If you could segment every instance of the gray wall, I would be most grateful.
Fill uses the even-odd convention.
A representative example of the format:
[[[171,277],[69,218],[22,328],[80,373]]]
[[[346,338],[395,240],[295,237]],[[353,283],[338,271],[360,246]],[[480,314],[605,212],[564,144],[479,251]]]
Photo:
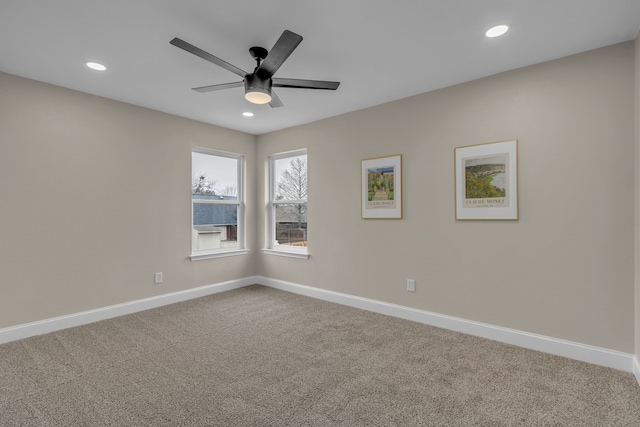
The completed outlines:
[[[258,137],[259,177],[266,175],[264,157],[273,153],[307,147],[309,156],[309,261],[259,255],[257,274],[284,280],[621,351],[634,353],[634,208],[635,183],[634,94],[634,44],[629,42],[529,67]],[[454,221],[454,147],[510,139],[519,139],[519,164],[520,220],[508,222]],[[364,220],[360,218],[360,160],[394,154],[403,154],[404,214],[403,220]],[[266,217],[259,212],[259,242],[266,242]],[[416,293],[405,292],[407,277],[417,280]]]
[[[191,146],[197,146],[240,153],[246,156],[247,193],[255,195],[255,137],[141,108],[5,74],[0,74],[0,244],[0,328],[248,276],[254,273],[254,254],[221,259],[192,262],[187,259],[191,246]],[[250,199],[246,210],[248,224],[255,224],[255,207]],[[164,273],[164,284],[154,286],[153,275],[160,270]],[[247,243],[251,247],[255,246],[252,232]]]

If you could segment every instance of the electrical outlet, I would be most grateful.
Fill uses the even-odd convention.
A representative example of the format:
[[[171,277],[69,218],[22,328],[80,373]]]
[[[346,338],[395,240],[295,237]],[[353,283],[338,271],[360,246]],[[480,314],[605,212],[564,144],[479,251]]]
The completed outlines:
[[[415,292],[415,280],[413,279],[407,279],[407,291],[411,292]]]
[[[163,281],[163,274],[162,272],[158,272],[154,274],[154,283],[157,284],[161,284]]]

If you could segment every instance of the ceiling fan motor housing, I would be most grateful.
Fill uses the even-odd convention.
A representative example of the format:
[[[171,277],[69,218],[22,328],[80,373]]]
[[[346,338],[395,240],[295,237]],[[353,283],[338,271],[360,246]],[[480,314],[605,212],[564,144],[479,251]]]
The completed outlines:
[[[245,98],[253,103],[267,103],[271,101],[271,97],[272,79],[269,77],[262,77],[257,74],[259,73],[252,73],[246,75],[244,79],[245,91]],[[264,102],[260,102],[263,98]],[[262,96],[258,94],[265,94]]]

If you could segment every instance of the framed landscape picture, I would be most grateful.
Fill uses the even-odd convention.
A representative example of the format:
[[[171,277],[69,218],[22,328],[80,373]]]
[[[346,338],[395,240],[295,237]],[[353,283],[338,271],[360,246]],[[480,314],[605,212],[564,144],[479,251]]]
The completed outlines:
[[[361,215],[363,219],[402,219],[402,196],[401,155],[392,155],[394,156],[361,160]]]
[[[457,220],[518,220],[517,140],[507,141],[460,147],[455,148],[455,207]]]

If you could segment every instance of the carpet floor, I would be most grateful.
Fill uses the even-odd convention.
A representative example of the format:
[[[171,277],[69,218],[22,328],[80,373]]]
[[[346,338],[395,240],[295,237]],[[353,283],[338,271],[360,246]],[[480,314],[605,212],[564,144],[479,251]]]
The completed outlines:
[[[256,285],[61,331],[0,345],[0,426],[477,426],[640,426],[640,390],[632,374],[445,330]]]

